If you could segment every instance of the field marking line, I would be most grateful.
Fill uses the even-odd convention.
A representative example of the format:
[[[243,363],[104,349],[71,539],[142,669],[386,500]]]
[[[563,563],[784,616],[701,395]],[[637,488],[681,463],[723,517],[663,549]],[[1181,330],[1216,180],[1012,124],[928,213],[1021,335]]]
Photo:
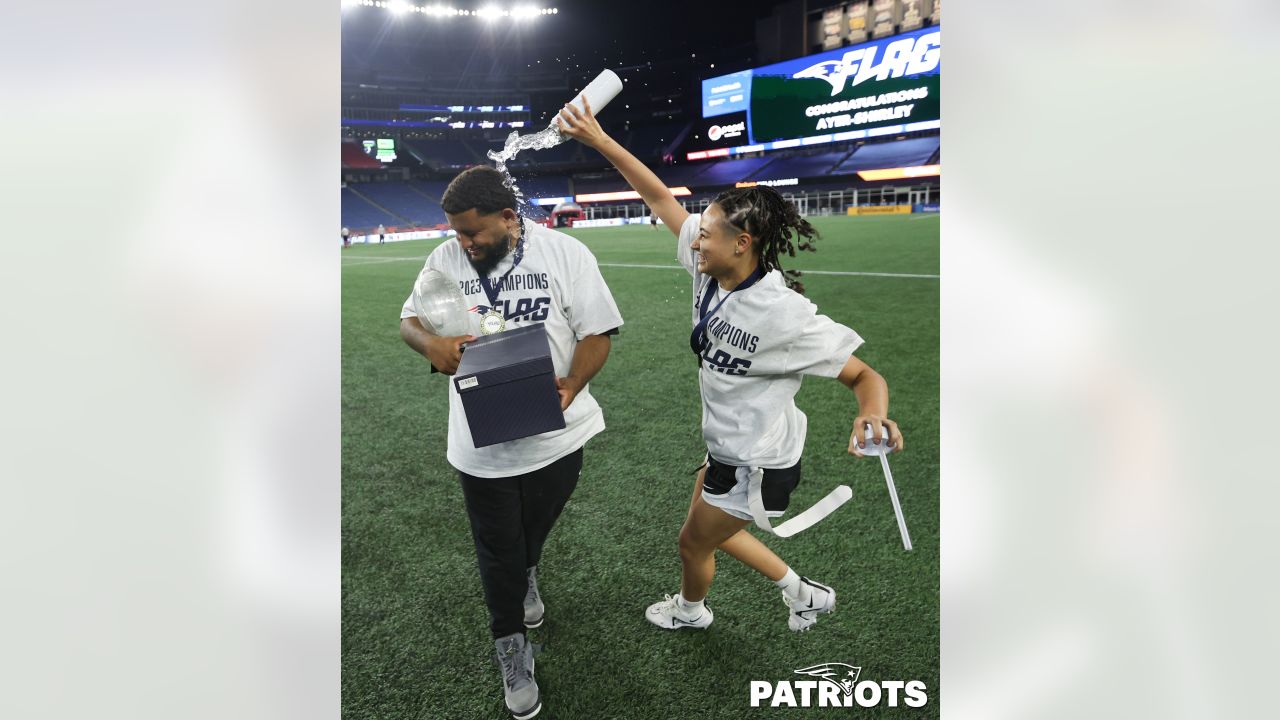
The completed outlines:
[[[861,276],[907,278],[928,279],[939,279],[940,275],[920,274],[896,273],[846,271],[799,270],[805,274],[843,276]],[[610,263],[599,263],[599,267],[658,269],[667,269],[684,270],[684,266],[675,266],[640,264]]]
[[[940,279],[940,275],[932,274],[920,274],[850,271],[801,270],[802,273],[816,275],[881,277],[915,279]],[[400,261],[412,261],[425,262],[425,257],[408,257],[397,256],[393,257],[367,258],[344,258],[344,265],[364,265]],[[618,263],[598,263],[599,267],[672,270],[686,270],[682,266]]]
[[[400,257],[343,257],[343,265],[362,265],[411,260],[425,262],[425,257],[418,258],[412,257]]]

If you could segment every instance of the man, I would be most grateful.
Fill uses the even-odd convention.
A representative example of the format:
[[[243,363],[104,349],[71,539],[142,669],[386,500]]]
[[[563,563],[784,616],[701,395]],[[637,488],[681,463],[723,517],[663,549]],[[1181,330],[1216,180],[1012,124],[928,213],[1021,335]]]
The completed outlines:
[[[380,223],[377,230],[379,237],[379,245],[384,244],[385,240],[385,229],[384,225]]]
[[[350,247],[350,229],[344,226],[341,230],[341,235],[344,247]]]
[[[604,364],[622,318],[590,252],[575,238],[522,219],[514,196],[497,170],[481,166],[464,171],[450,183],[441,204],[458,238],[443,242],[428,258],[425,266],[439,270],[458,282],[471,308],[469,320],[472,333],[497,332],[527,323],[545,322],[566,428],[479,449],[474,447],[461,400],[451,382],[447,458],[458,471],[470,523],[508,709],[517,720],[533,717],[542,707],[525,629],[543,623],[544,607],[537,585],[537,567],[545,539],[577,484],[586,441],[605,428],[601,409],[589,392],[588,383]],[[416,318],[411,295],[401,310],[401,334],[406,343],[430,360],[433,370],[450,376],[457,370],[464,344],[474,336],[439,337],[429,333]]]

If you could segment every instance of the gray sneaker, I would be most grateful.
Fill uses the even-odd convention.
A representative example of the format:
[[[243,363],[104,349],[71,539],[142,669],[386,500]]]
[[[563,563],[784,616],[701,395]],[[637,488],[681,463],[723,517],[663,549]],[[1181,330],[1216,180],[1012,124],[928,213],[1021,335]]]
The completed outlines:
[[[537,715],[542,706],[539,689],[534,678],[534,661],[532,649],[521,632],[496,639],[496,657],[503,676],[505,705],[516,720],[526,720]]]
[[[545,607],[540,595],[537,584],[537,566],[527,569],[528,587],[523,606],[524,614],[524,625],[528,628],[538,628],[544,621]]]

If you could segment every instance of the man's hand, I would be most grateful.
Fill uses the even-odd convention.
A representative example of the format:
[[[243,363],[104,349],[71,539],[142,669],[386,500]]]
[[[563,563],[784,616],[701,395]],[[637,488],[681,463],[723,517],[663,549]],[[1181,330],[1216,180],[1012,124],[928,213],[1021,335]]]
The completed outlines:
[[[894,453],[899,452],[903,449],[903,437],[896,423],[888,418],[875,415],[860,415],[855,419],[847,452],[858,457],[866,456],[859,450],[866,446],[865,429],[869,424],[873,431],[873,438],[872,442],[878,445],[884,442],[882,428],[888,429],[889,445]]]
[[[578,109],[576,105],[569,104],[558,114],[557,121],[563,134],[576,139],[588,146],[597,149],[610,140],[609,136],[605,133],[595,118],[585,95],[582,95],[582,101],[585,112]]]
[[[565,378],[556,377],[556,383],[561,403],[562,412],[566,411],[582,388],[583,384],[574,377],[570,376]]]
[[[462,344],[476,340],[475,336],[453,336],[449,337],[429,336],[426,342],[426,355],[433,366],[443,374],[452,375],[456,373],[462,352]]]

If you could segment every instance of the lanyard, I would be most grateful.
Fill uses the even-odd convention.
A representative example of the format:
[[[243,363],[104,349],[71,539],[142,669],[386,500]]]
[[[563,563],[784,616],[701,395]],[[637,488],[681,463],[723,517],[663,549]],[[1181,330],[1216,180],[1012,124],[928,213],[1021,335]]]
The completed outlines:
[[[487,276],[479,277],[480,282],[490,302],[490,307],[496,308],[499,297],[507,278],[518,266],[522,260],[524,250],[523,235],[518,239],[512,267],[495,282],[491,284]]]
[[[733,293],[751,287],[765,275],[762,266],[757,266],[756,270],[737,286],[726,294],[714,308],[710,308],[711,301],[715,294],[713,284],[717,281],[713,278],[709,278],[699,310],[699,321],[694,328],[690,337],[690,347],[694,354],[700,356],[709,343],[705,333],[706,327],[710,319]]]

